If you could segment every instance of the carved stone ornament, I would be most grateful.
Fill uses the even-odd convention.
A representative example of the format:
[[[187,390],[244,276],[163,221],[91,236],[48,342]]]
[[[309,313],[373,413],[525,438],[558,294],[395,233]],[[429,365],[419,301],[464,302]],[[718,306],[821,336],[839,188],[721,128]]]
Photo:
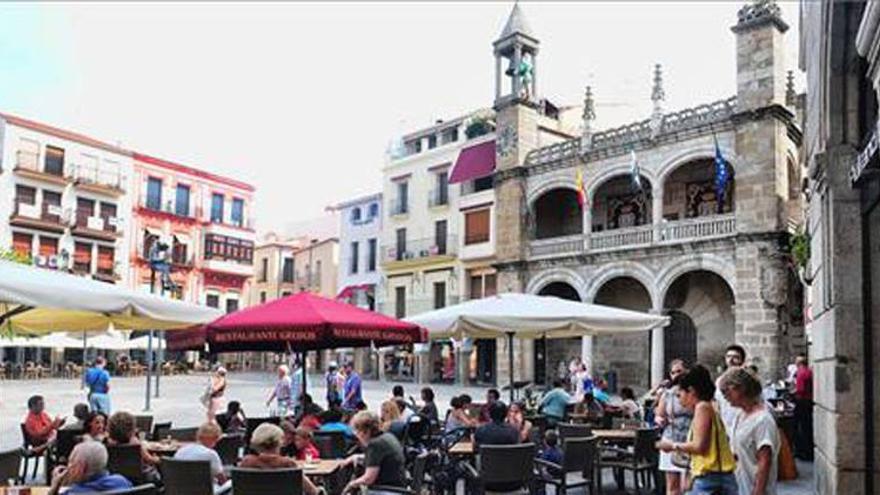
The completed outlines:
[[[496,153],[500,156],[505,157],[512,153],[516,147],[517,135],[516,128],[511,124],[506,125],[498,132],[496,140]]]

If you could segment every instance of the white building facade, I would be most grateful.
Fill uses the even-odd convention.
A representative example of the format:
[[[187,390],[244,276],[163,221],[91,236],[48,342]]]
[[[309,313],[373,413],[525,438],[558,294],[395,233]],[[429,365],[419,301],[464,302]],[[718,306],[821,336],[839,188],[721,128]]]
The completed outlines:
[[[382,232],[382,194],[378,193],[337,204],[334,208],[339,214],[339,239],[340,261],[338,269],[337,298],[366,309],[376,310],[376,290],[381,280],[379,261],[381,250],[380,240]]]

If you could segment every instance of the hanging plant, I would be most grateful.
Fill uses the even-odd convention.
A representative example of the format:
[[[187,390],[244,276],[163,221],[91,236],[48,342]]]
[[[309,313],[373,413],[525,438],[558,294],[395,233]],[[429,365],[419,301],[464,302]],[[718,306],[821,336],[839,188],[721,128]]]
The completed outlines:
[[[482,117],[478,117],[473,120],[469,123],[465,129],[465,134],[467,139],[471,139],[487,134],[490,130],[487,118]]]
[[[794,234],[792,234],[789,241],[790,249],[790,253],[797,268],[806,269],[810,259],[810,238],[806,233],[799,231]]]

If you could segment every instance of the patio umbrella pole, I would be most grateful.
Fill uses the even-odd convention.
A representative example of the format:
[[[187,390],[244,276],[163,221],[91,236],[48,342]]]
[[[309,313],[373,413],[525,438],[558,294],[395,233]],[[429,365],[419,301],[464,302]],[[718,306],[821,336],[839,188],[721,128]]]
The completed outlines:
[[[150,411],[151,381],[151,377],[153,361],[153,339],[154,331],[149,329],[147,348],[146,361],[146,378],[145,401],[144,411]]]
[[[509,371],[510,387],[510,403],[512,404],[514,401],[514,357],[513,342],[514,332],[507,332],[508,340]]]
[[[307,354],[304,350],[300,354],[301,359],[300,360],[301,369],[302,373],[302,390],[301,392],[304,396],[307,392],[307,373],[306,358]]]
[[[87,342],[87,335],[85,331],[83,331],[82,338],[83,345],[82,362],[81,385],[81,390],[85,389],[85,380],[86,364]]]

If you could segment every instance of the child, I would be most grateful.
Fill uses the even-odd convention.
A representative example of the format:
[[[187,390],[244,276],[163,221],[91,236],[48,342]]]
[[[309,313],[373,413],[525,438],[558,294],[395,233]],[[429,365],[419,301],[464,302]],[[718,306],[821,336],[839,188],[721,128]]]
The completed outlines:
[[[320,452],[314,444],[312,440],[312,434],[310,430],[305,428],[300,427],[295,430],[293,442],[296,450],[296,459],[302,461],[320,458]]]
[[[554,463],[555,464],[561,466],[563,462],[563,454],[562,450],[558,445],[558,433],[554,430],[548,430],[545,432],[543,445],[538,454],[538,459]],[[559,469],[541,465],[539,477],[543,479],[556,479],[564,474]],[[538,493],[541,495],[545,494],[545,485],[542,483],[537,483]]]

